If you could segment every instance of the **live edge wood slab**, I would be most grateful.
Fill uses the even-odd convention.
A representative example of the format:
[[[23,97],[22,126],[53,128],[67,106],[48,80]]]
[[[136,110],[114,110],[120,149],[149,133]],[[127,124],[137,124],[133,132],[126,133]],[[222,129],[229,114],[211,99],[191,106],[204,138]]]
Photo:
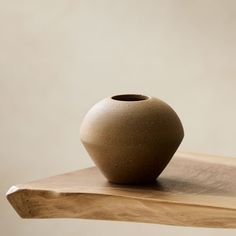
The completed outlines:
[[[165,224],[183,226],[236,228],[236,159],[211,156],[201,154],[177,153],[159,178],[155,184],[139,186],[117,185],[108,183],[95,167],[76,171],[31,182],[26,184],[22,184],[11,187],[7,193],[7,198],[19,215],[24,218],[74,218],[108,220],[125,221]]]

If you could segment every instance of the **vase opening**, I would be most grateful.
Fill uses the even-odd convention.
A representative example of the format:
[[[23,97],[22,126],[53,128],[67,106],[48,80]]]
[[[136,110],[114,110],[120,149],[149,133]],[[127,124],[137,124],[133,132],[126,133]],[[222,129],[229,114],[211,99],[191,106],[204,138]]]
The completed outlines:
[[[116,95],[110,98],[114,99],[112,100],[125,101],[140,101],[149,99],[149,97],[144,95],[136,94],[124,94],[122,95]]]

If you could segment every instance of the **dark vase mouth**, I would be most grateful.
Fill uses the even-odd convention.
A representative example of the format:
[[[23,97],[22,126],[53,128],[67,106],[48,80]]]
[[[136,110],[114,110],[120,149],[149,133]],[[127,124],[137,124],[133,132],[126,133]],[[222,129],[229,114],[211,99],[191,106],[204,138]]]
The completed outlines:
[[[136,101],[142,101],[150,99],[151,98],[145,95],[137,94],[122,94],[120,95],[116,95],[111,97],[111,99],[119,101],[127,101],[131,102]]]

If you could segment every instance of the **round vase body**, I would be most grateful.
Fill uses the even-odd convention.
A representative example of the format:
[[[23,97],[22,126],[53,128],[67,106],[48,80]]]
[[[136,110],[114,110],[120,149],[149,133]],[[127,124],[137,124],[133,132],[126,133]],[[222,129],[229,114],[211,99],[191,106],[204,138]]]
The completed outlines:
[[[142,95],[130,94],[119,95],[104,99],[96,104],[89,110],[84,119],[81,126],[80,133],[81,140],[86,149],[96,165],[110,182],[121,184],[142,184],[154,182],[167,165],[179,146],[183,138],[184,134],[183,128],[180,119],[172,108],[167,104],[159,99]]]

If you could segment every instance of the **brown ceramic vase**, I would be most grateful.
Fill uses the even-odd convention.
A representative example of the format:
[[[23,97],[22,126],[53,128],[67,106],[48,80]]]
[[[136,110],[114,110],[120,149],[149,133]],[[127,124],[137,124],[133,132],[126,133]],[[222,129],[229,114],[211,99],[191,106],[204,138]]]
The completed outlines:
[[[89,154],[97,166],[108,180],[113,183],[124,184],[142,184],[154,182],[167,165],[183,139],[184,133],[180,119],[172,108],[167,104],[159,99],[152,97],[136,94],[124,94],[106,98],[96,104],[89,110],[84,119],[81,126],[80,133],[81,140]]]

